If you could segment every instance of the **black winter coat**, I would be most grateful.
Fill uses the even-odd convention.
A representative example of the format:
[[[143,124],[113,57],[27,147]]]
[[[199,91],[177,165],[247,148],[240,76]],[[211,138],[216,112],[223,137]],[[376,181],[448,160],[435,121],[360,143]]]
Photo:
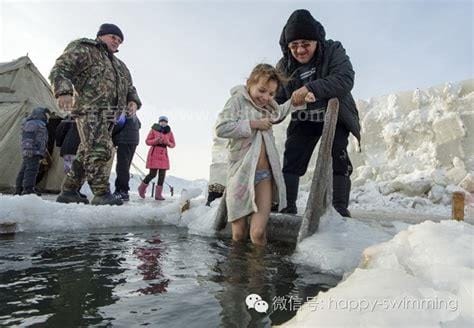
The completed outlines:
[[[80,139],[76,124],[74,121],[63,121],[57,126],[55,138],[56,140],[56,146],[60,147],[60,156],[62,157],[65,155],[76,155],[78,147],[80,143]]]
[[[119,144],[124,144],[139,145],[139,130],[141,127],[141,122],[135,114],[134,116],[125,118],[127,119],[123,127],[119,127],[119,125],[116,125],[113,130],[113,142],[116,147]]]

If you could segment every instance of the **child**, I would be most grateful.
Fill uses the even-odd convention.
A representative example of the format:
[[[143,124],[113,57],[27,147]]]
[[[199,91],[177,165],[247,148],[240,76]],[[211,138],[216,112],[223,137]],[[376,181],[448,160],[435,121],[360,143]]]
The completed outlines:
[[[286,191],[280,164],[280,159],[272,132],[272,123],[281,121],[292,110],[301,109],[294,106],[306,104],[293,104],[291,99],[282,105],[278,105],[273,98],[282,81],[282,77],[273,66],[266,64],[259,64],[253,70],[245,86],[234,87],[231,91],[231,97],[227,102],[223,110],[219,115],[216,127],[216,133],[218,137],[230,139],[228,143],[229,154],[226,193],[225,199],[227,208],[228,221],[232,223],[232,232],[233,240],[238,241],[246,238],[247,224],[246,216],[250,216],[250,235],[252,243],[259,245],[266,245],[266,228],[272,203],[272,196],[276,198],[280,210],[286,207]],[[305,99],[306,102],[314,101],[314,96],[311,92]]]
[[[47,114],[51,113],[47,108],[37,107],[32,111],[31,115],[24,120],[22,124],[22,131],[21,146],[23,161],[19,172],[16,179],[16,189],[15,194],[19,194],[23,195],[28,194],[34,194],[41,195],[35,188],[36,182],[41,160],[46,156],[48,137],[48,133],[46,125],[48,119]]]
[[[155,200],[162,200],[166,199],[162,195],[163,188],[166,172],[170,167],[168,155],[167,151],[167,147],[174,148],[175,146],[175,142],[173,134],[168,124],[168,118],[165,116],[160,116],[158,124],[154,124],[146,139],[146,144],[151,146],[148,153],[146,166],[149,170],[149,174],[143,180],[138,189],[139,194],[141,198],[145,198],[146,190],[150,181],[158,174],[158,181],[155,190]]]

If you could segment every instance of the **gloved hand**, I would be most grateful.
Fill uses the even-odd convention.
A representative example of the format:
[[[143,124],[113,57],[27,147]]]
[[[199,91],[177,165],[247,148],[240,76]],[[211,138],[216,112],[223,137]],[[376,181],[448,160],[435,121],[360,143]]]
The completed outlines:
[[[116,122],[117,125],[121,128],[125,125],[126,121],[126,115],[123,111],[122,113],[118,118]]]
[[[164,127],[162,127],[162,133],[166,134],[170,132],[171,131],[169,126],[167,125]]]
[[[158,135],[158,136],[155,143],[157,145],[163,145],[165,141],[162,135]]]

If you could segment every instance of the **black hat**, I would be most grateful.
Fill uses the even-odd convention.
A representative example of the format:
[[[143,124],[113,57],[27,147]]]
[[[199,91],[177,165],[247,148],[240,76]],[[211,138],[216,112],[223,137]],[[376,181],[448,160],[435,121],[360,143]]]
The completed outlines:
[[[284,41],[286,46],[292,41],[301,39],[304,40],[310,40],[323,41],[325,38],[325,33],[324,29],[320,23],[316,21],[308,10],[300,9],[293,12],[290,16],[284,28]]]
[[[124,37],[122,32],[119,27],[113,24],[107,23],[105,23],[101,25],[98,32],[97,33],[97,37],[104,35],[110,34],[115,35],[121,38],[122,42],[124,41]]]

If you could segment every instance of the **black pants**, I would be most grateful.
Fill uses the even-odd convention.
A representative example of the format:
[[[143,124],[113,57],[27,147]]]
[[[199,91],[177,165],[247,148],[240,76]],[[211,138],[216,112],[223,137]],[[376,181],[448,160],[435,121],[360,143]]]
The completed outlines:
[[[16,191],[25,190],[30,190],[34,188],[36,184],[36,177],[37,177],[40,165],[40,161],[43,157],[39,155],[37,155],[30,157],[23,157],[21,168],[17,176],[16,183]]]
[[[137,145],[129,144],[118,144],[117,149],[116,176],[115,185],[115,191],[126,192],[130,190],[129,186],[130,174],[130,168]]]
[[[166,174],[166,170],[164,169],[150,169],[149,172],[149,174],[145,177],[143,181],[145,184],[149,184],[152,179],[156,177],[158,171],[158,180],[157,185],[162,186],[163,186]]]
[[[283,173],[302,176],[306,173],[308,165],[315,147],[321,136],[322,128],[322,124],[319,126],[315,125],[313,133],[304,133],[305,129],[299,130],[299,126],[289,126],[288,130],[287,139],[285,146],[283,168]],[[351,176],[352,171],[352,166],[347,151],[349,132],[346,128],[338,124],[336,128],[332,150],[333,168],[333,175]],[[307,122],[311,124],[312,122]]]

